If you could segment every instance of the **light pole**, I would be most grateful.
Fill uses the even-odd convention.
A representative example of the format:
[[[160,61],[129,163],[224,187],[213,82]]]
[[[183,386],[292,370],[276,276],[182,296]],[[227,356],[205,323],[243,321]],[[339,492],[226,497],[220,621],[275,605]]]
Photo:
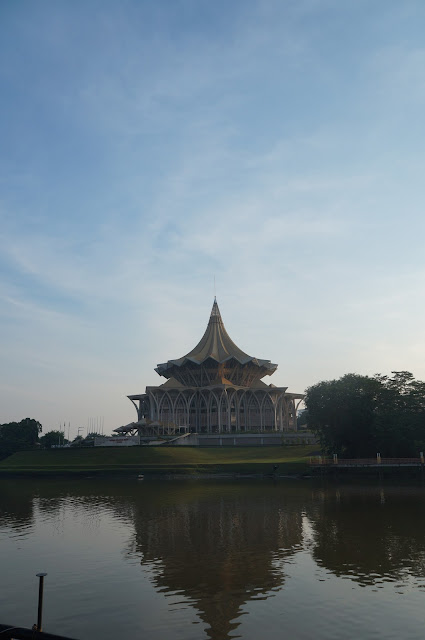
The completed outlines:
[[[38,604],[37,627],[37,631],[42,631],[42,616],[43,600],[44,578],[48,573],[39,573],[35,575],[39,578],[39,593]]]

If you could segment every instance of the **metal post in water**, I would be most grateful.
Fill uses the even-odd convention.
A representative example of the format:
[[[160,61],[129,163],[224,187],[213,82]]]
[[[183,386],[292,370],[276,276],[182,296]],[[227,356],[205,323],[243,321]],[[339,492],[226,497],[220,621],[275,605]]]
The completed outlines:
[[[39,578],[39,593],[38,604],[37,627],[37,631],[42,631],[42,618],[43,598],[44,578],[48,573],[39,573],[35,575]]]

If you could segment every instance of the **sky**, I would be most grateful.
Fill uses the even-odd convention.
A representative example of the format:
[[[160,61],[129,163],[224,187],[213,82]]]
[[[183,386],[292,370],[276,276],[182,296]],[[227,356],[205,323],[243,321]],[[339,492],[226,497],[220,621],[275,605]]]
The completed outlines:
[[[425,380],[424,284],[425,280],[425,143],[425,3],[421,0],[166,0],[39,0],[2,0],[0,12],[0,423],[30,417],[41,421],[44,432],[70,424],[72,435],[102,420],[105,434],[137,417],[128,396],[165,381],[153,370],[157,364],[184,355],[196,345],[206,328],[215,292],[227,332],[243,351],[279,364],[276,374],[264,380],[298,393],[320,380],[337,378],[346,373],[372,374],[404,369]]]

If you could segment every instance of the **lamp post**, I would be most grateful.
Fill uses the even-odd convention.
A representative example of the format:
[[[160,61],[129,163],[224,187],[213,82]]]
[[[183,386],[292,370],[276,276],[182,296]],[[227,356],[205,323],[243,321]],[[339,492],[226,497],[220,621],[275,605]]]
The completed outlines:
[[[37,631],[42,631],[42,616],[43,600],[44,578],[48,573],[39,573],[35,575],[39,578],[39,593],[38,604],[37,627]]]

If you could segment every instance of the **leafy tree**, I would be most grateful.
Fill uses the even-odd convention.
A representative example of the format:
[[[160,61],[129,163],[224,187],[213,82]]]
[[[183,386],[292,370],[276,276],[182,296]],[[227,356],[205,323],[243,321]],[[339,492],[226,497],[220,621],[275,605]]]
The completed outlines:
[[[34,448],[38,441],[38,437],[42,430],[42,425],[34,419],[27,418],[17,422],[13,422],[0,425],[0,458],[6,457],[17,451]]]
[[[53,430],[48,432],[39,439],[40,445],[44,448],[49,448],[53,446],[61,444],[65,444],[69,442],[64,436],[64,432],[57,430]]]
[[[86,441],[89,440],[93,440],[98,437],[103,437],[103,434],[102,434],[95,432],[91,432],[89,433],[88,433],[85,439]]]
[[[308,425],[318,436],[323,449],[326,453],[335,453],[349,457],[374,456],[377,452],[386,457],[417,456],[420,450],[424,450],[425,440],[425,383],[415,380],[410,372],[392,372],[392,377],[377,375],[373,377],[348,374],[337,380],[320,382],[307,389],[305,402],[308,412]]]
[[[388,457],[396,457],[401,455],[412,456],[417,456],[419,451],[424,450],[425,442],[425,383],[414,379],[412,374],[405,371],[392,372],[392,377],[378,375],[374,377],[379,380],[383,387],[380,406],[376,418],[375,431],[378,450],[382,449]]]
[[[379,382],[371,378],[354,374],[348,374],[337,380],[320,382],[307,389],[305,402],[308,413],[309,426],[318,436],[323,450],[329,453],[336,453],[353,457],[369,454],[369,448],[376,449],[372,441],[372,428],[379,390],[381,386]]]
[[[81,445],[87,447],[93,447],[95,438],[99,437],[103,437],[103,435],[99,433],[95,432],[89,432],[86,437],[82,440]]]

